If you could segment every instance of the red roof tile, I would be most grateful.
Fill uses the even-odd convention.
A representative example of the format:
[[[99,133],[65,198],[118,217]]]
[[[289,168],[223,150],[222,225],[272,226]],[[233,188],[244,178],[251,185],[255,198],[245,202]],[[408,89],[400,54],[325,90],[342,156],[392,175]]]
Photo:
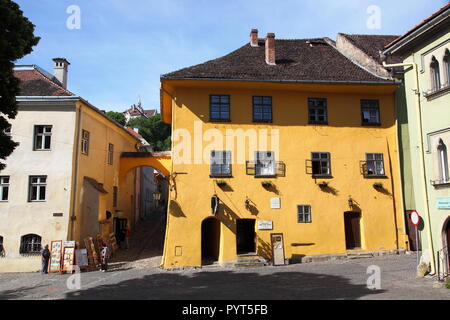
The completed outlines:
[[[74,96],[76,95],[67,90],[35,68],[32,69],[14,70],[14,76],[20,80],[20,92],[19,96]]]

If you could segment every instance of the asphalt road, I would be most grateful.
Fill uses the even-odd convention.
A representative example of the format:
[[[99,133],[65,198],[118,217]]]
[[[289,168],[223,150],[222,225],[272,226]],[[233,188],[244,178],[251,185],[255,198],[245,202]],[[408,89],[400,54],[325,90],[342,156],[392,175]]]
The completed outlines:
[[[416,278],[415,268],[416,256],[400,255],[321,263],[299,264],[277,267],[270,266],[247,269],[236,269],[213,266],[204,268],[179,271],[168,271],[155,267],[134,267],[129,263],[114,265],[115,269],[105,273],[97,271],[81,274],[79,290],[68,289],[66,283],[70,276],[57,274],[43,275],[37,273],[29,274],[0,274],[0,299],[149,299],[153,300],[168,299],[210,300],[214,299],[251,300],[255,299],[284,300],[319,299],[392,299],[396,300],[415,299],[450,300],[450,290],[443,288],[433,288],[434,278]],[[366,285],[368,277],[367,268],[372,265],[379,266],[381,273],[381,288],[377,290],[369,290]],[[152,262],[160,259],[158,257],[151,257]]]

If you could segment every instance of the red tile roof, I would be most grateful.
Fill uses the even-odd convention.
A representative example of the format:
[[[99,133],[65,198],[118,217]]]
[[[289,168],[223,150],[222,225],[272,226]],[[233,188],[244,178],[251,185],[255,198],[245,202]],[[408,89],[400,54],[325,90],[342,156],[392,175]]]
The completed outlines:
[[[126,130],[134,136],[138,138],[142,138],[142,136],[131,128],[127,127],[126,126]]]
[[[290,40],[276,39],[276,65],[268,65],[265,61],[265,44],[264,39],[259,39],[259,47],[252,47],[249,43],[223,57],[163,75],[161,79],[200,79],[265,81],[342,82],[350,82],[393,83],[374,75],[353,63],[343,55],[324,38],[316,39],[296,39]]]
[[[20,80],[20,92],[19,96],[75,96],[73,93],[65,89],[59,84],[40,71],[36,68],[31,68],[33,69],[14,70],[14,76]]]

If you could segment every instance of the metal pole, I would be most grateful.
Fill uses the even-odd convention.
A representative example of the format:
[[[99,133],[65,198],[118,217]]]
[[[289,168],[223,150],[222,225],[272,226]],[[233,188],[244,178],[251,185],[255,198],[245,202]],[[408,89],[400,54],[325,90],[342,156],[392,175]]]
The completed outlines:
[[[417,256],[416,254],[417,258],[417,266],[419,266],[419,243],[418,228],[418,224],[416,227],[416,244]]]

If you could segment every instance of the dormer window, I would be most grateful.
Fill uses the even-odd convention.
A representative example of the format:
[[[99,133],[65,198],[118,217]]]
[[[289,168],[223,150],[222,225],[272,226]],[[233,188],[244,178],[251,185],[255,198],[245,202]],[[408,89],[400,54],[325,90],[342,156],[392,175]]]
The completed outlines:
[[[431,89],[430,87],[432,93],[440,89],[441,86],[440,77],[439,63],[433,55],[430,65]]]

